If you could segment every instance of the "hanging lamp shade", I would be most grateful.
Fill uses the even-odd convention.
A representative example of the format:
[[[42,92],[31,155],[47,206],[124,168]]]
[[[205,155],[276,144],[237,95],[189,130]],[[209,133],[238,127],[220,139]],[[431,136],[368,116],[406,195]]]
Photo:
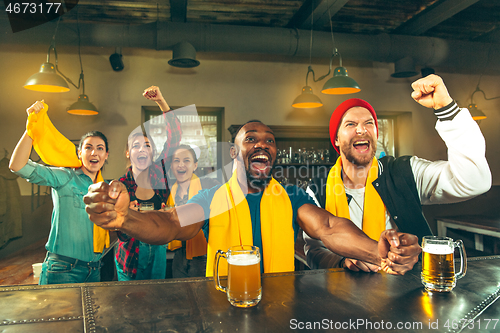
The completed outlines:
[[[296,98],[295,99],[292,104],[292,107],[299,108],[318,108],[322,106],[323,106],[323,104],[321,100],[314,93],[313,95],[312,88],[309,86],[304,86],[302,89],[302,93]]]
[[[66,81],[60,76],[56,73],[55,66],[51,63],[47,62],[42,64],[39,72],[32,75],[25,83],[24,88],[35,91],[44,92],[66,92],[70,90],[68,85]]]
[[[487,118],[485,114],[480,110],[478,109],[476,104],[469,104],[468,107],[468,109],[473,119],[477,121],[478,120],[486,119]]]
[[[172,66],[183,68],[190,68],[197,67],[200,63],[196,58],[196,51],[193,45],[189,43],[184,41],[174,45],[173,50],[173,55],[172,59],[167,62]]]
[[[411,57],[405,57],[395,62],[395,71],[391,76],[391,77],[398,78],[406,78],[415,76],[419,73],[417,71],[416,73],[414,61]]]
[[[334,76],[325,83],[321,92],[325,94],[333,94],[337,95],[344,94],[350,94],[359,92],[361,90],[358,84],[355,80],[348,76],[347,69],[344,67],[337,67],[334,71]]]
[[[88,97],[88,96],[84,94],[80,94],[78,98],[78,101],[74,103],[68,108],[67,112],[71,114],[78,115],[96,115],[99,113],[96,108],[93,104],[89,102]]]
[[[432,74],[435,74],[435,70],[433,68],[427,67],[423,67],[425,68],[421,68],[421,73],[422,77],[425,77]]]

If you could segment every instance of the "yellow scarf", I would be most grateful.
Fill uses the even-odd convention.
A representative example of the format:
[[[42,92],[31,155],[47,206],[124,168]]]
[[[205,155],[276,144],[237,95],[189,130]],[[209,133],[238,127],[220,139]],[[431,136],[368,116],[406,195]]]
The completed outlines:
[[[294,271],[294,246],[293,213],[290,199],[285,189],[273,178],[264,191],[260,204],[261,216],[262,249],[260,249],[263,260],[265,273]],[[226,252],[231,246],[242,245],[253,245],[253,237],[251,217],[249,207],[245,197],[239,185],[235,172],[229,181],[216,191],[210,206],[210,218],[206,276],[213,276],[215,253],[220,249]],[[227,261],[221,257],[222,263],[219,267],[219,275],[227,275]]]
[[[378,241],[381,233],[385,230],[385,206],[372,184],[378,177],[378,163],[375,157],[373,159],[372,165],[369,171],[365,187],[365,195],[363,213],[362,230],[371,238]],[[329,173],[327,181],[326,196],[326,205],[325,209],[334,215],[339,217],[350,218],[348,203],[343,182],[341,177],[342,169],[342,161],[340,156],[336,163],[332,168]]]
[[[58,167],[63,167],[80,168],[82,164],[75,152],[75,145],[58,131],[51,122],[47,114],[48,108],[47,104],[43,103],[44,108],[37,114],[33,112],[28,116],[27,131],[28,135],[33,139],[33,147],[44,163]],[[110,243],[109,232],[93,224],[93,249],[95,253],[102,253],[105,247],[109,247]],[[103,178],[100,170],[96,177],[96,182],[102,182]]]
[[[186,258],[190,261],[193,257],[204,256],[207,252],[207,243],[206,239],[202,230],[192,239],[186,241]],[[189,200],[190,199],[199,192],[202,188],[200,180],[194,173],[191,178],[188,195]],[[167,205],[172,207],[175,206],[175,195],[178,189],[177,181],[171,188],[170,195],[167,202]],[[181,247],[183,242],[175,240],[168,243],[168,249],[172,251]]]

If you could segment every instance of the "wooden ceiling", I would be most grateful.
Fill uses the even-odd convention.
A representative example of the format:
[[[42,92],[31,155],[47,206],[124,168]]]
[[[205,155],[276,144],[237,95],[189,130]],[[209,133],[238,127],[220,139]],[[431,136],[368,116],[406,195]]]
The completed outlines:
[[[500,42],[500,0],[494,0],[220,0],[216,1],[206,0],[159,0],[155,1],[121,0],[110,1],[106,0],[80,0],[77,7],[62,17],[64,21],[74,21],[77,14],[80,22],[93,23],[144,24],[159,21],[275,27],[305,29],[319,31],[332,31],[336,33],[347,33],[371,35],[383,33],[392,34],[435,37],[468,41],[489,42]]]

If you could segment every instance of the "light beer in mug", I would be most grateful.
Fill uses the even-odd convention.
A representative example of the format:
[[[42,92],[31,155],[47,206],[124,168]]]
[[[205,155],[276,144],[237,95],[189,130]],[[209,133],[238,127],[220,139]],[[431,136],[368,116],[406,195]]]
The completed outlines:
[[[260,262],[260,258],[249,254],[232,255],[228,259],[228,290],[227,295],[229,302],[233,305],[241,307],[246,307],[255,305],[261,300],[261,283]]]
[[[154,210],[154,204],[149,202],[142,202],[144,203],[139,203],[138,208],[139,211],[147,211]]]
[[[454,259],[453,248],[447,245],[430,245],[423,249],[422,270],[422,280],[425,286],[429,285],[433,289],[437,286],[441,286],[440,288],[451,290],[456,284],[454,269]]]
[[[261,277],[260,262],[261,260],[259,248],[251,245],[238,245],[230,248],[226,251],[218,250],[215,256],[214,269],[214,280],[216,289],[227,294],[228,301],[235,307],[251,307],[257,305],[260,301],[262,296]],[[227,287],[220,285],[219,266],[221,257],[227,259]]]
[[[456,280],[465,275],[466,267],[465,251],[461,240],[454,243],[452,239],[443,237],[425,236],[422,248],[422,266],[421,281],[427,291],[447,292],[452,290],[456,285]],[[461,256],[461,271],[457,274],[455,273],[454,258],[454,252],[455,246],[459,248]]]

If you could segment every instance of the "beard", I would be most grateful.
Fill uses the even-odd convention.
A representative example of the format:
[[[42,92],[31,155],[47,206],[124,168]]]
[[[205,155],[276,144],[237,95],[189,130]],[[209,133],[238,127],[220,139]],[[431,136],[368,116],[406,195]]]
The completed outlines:
[[[364,155],[355,154],[352,142],[343,142],[340,147],[341,152],[343,153],[348,161],[355,165],[364,167],[370,164],[375,156],[376,150],[376,143],[370,138],[362,138],[365,140],[369,141],[371,152],[370,154]],[[359,140],[359,138],[356,139]]]
[[[264,189],[269,183],[272,178],[273,171],[275,166],[275,161],[273,164],[267,175],[261,173],[257,176],[253,175],[250,171],[250,161],[248,165],[245,169],[246,173],[247,181],[250,187],[254,189]]]

